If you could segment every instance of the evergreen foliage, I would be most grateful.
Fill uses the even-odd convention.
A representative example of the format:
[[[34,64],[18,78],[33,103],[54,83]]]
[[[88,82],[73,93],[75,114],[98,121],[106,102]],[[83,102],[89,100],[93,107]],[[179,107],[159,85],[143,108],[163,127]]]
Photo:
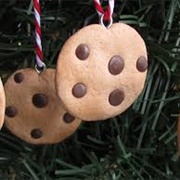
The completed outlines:
[[[3,180],[148,180],[176,180],[180,179],[180,163],[177,151],[177,121],[179,110],[180,95],[179,90],[180,69],[179,65],[180,49],[179,50],[180,38],[180,0],[116,0],[115,9],[113,17],[115,22],[123,22],[131,25],[139,32],[144,39],[147,45],[149,57],[149,67],[147,80],[144,90],[141,95],[137,100],[127,111],[120,115],[106,121],[94,122],[84,122],[75,134],[59,144],[51,145],[41,145],[37,146],[28,144],[22,141],[13,135],[4,127],[0,132],[0,179]],[[17,69],[29,67],[34,67],[34,20],[31,0],[0,0],[0,75],[5,83],[8,76],[12,74]],[[93,0],[76,0],[72,1],[64,0],[41,0],[42,18],[43,49],[45,61],[48,67],[53,67],[55,68],[58,54],[65,41],[75,32],[84,26],[94,23],[98,23],[98,17],[93,5]],[[108,3],[104,0],[104,7]]]

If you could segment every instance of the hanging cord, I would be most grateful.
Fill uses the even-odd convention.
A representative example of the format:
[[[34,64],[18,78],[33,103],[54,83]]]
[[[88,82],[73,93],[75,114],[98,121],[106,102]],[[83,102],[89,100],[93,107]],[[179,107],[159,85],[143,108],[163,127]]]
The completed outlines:
[[[45,70],[46,66],[43,62],[43,54],[42,50],[41,35],[41,24],[40,19],[41,13],[39,0],[33,0],[34,8],[35,25],[35,47],[36,59],[36,63],[35,68],[38,73],[40,73]]]
[[[108,7],[104,10],[102,6],[101,5],[100,0],[94,0],[95,7],[100,19],[100,24],[108,28],[112,25],[113,21],[112,15],[113,13],[114,8],[115,0],[109,0],[109,2]],[[105,26],[104,21],[109,22],[108,26]]]

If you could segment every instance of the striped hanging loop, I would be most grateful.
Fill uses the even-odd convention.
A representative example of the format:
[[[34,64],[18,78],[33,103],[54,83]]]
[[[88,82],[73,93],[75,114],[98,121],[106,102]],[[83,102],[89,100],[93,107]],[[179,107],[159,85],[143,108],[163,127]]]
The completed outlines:
[[[41,13],[39,0],[33,0],[34,8],[35,25],[35,45],[36,61],[36,65],[35,67],[38,73],[42,72],[45,68],[46,67],[44,63],[43,62],[43,54],[42,50],[41,35],[41,24],[40,19]]]
[[[115,0],[109,0],[109,3],[107,8],[105,9],[104,10],[102,6],[101,5],[100,0],[94,0],[95,7],[98,14],[100,18],[100,23],[104,26],[105,26],[104,23],[104,21],[108,21],[109,23],[108,27],[110,27],[112,25],[113,21],[112,15],[114,10],[114,8]]]

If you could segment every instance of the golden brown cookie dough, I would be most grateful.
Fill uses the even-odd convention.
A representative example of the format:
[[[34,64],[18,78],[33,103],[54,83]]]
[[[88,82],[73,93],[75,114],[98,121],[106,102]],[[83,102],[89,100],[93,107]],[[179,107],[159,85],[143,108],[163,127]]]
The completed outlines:
[[[2,128],[4,121],[5,107],[5,94],[3,85],[1,79],[0,80],[0,130]]]
[[[81,122],[80,120],[71,115],[66,111],[62,107],[56,94],[55,89],[54,82],[55,74],[55,70],[51,69],[47,69],[39,75],[34,69],[28,69],[17,70],[15,73],[11,75],[5,84],[5,92],[7,100],[6,106],[5,117],[5,124],[10,131],[17,136],[23,140],[29,143],[34,144],[48,144],[60,142],[75,132]]]
[[[85,27],[69,38],[64,45],[59,55],[58,59],[56,77],[56,84],[57,92],[62,102],[69,112],[75,116],[88,121],[106,119],[118,115],[127,109],[136,99],[142,91],[146,77],[147,66],[148,67],[146,46],[143,40],[140,36],[134,29],[127,25],[122,23],[116,23],[107,29],[103,26],[98,24]]]

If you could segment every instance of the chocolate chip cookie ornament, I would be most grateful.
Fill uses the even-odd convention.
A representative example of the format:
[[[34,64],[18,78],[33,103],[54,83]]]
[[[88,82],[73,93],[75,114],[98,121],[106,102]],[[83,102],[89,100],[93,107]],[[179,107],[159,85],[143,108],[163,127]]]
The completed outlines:
[[[5,96],[4,89],[1,79],[0,80],[0,129],[1,129],[4,122],[5,107]]]
[[[72,134],[73,134],[80,124],[81,121],[73,116],[63,109],[56,94],[54,84],[55,70],[51,69],[47,69],[39,75],[34,69],[25,69],[19,70],[12,74],[5,84],[5,92],[7,100],[5,114],[5,124],[10,131],[17,136],[23,140],[29,143],[34,144],[45,144],[56,143],[61,141]]]
[[[118,115],[123,112],[134,102],[141,92],[144,86],[148,64],[146,47],[144,42],[140,35],[131,27],[123,23],[115,23],[108,28],[97,24],[84,27],[68,39],[64,45],[59,55],[57,66],[56,79],[56,86],[58,95],[68,111],[75,116],[86,121],[97,120],[103,120]]]

